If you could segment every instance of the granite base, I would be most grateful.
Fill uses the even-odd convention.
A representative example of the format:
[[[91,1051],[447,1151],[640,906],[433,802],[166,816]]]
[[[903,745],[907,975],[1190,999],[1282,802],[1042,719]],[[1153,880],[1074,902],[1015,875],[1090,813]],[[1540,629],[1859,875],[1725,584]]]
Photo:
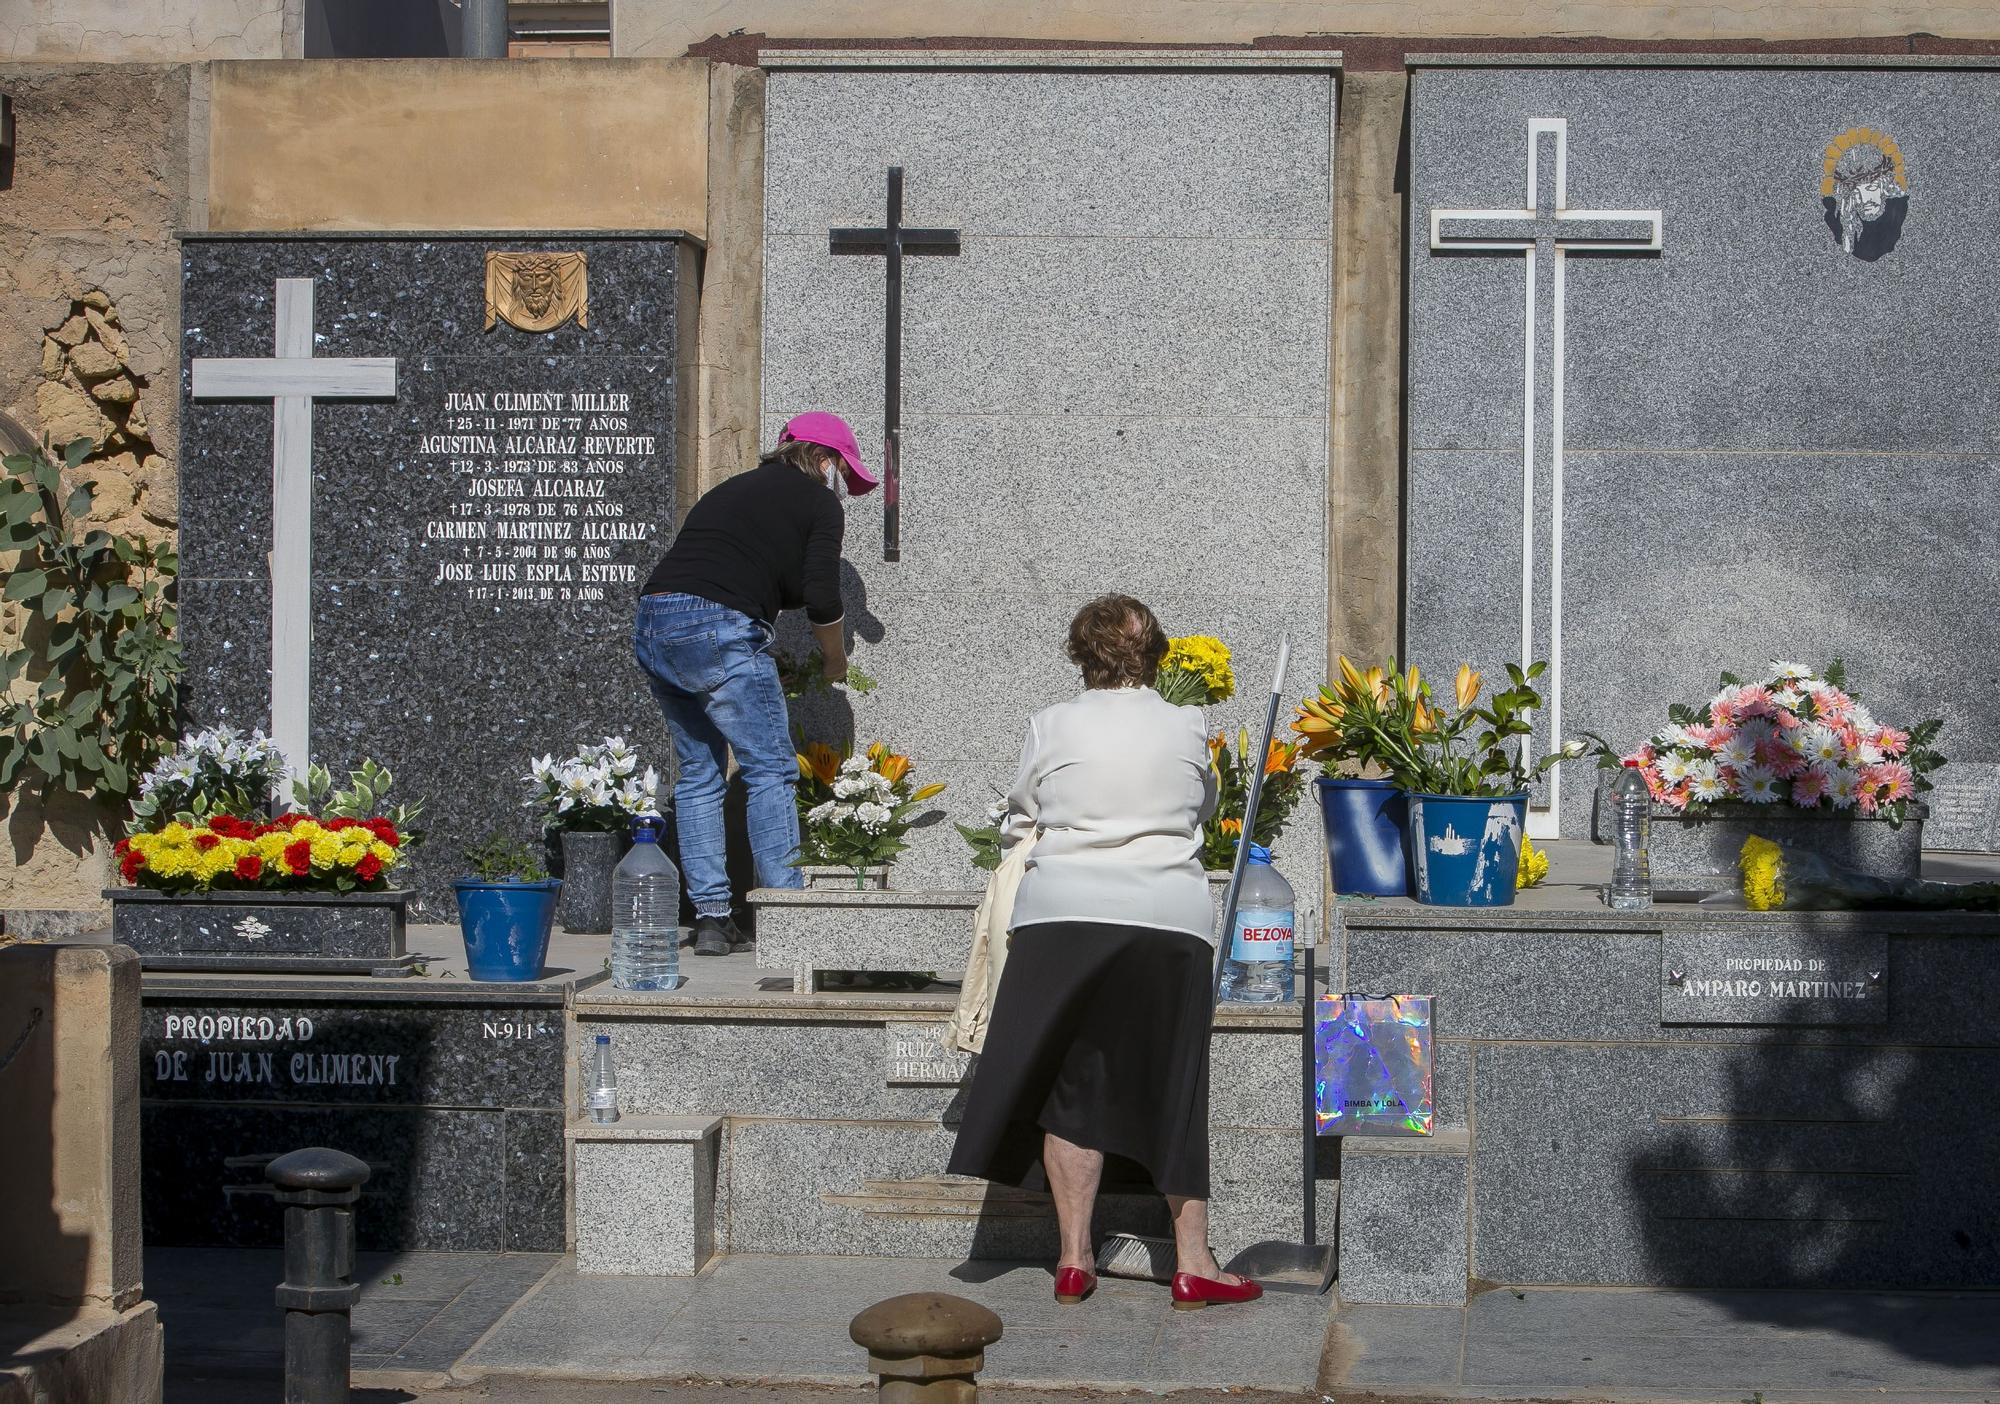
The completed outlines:
[[[134,949],[149,968],[168,958],[180,969],[282,969],[288,960],[336,960],[357,971],[400,963],[406,955],[406,912],[412,893],[401,891],[337,893],[231,892],[172,894],[144,889],[116,888],[103,893],[111,904],[113,939]]]
[[[605,1125],[585,1120],[570,1124],[566,1133],[571,1145],[576,1267],[579,1273],[651,1276],[693,1276],[715,1255],[714,1220],[720,1117],[630,1116]]]

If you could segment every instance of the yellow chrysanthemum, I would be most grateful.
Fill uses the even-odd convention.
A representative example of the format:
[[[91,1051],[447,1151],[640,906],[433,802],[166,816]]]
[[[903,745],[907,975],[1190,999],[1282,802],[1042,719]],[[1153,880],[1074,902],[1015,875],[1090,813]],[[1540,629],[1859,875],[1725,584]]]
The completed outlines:
[[[301,839],[316,841],[323,836],[328,836],[328,831],[315,820],[303,820],[295,825],[291,831],[290,837],[294,841]]]
[[[1785,897],[1782,847],[1770,841],[1753,835],[1745,839],[1739,857],[1743,895],[1746,906],[1752,910],[1765,911],[1780,909],[1784,905]]]
[[[316,872],[329,871],[335,866],[342,846],[337,835],[329,834],[322,830],[318,836],[309,838],[311,869]],[[300,832],[305,826],[301,825],[294,832],[294,841],[303,836]]]
[[[1524,838],[1517,875],[1517,889],[1524,889],[1536,886],[1543,882],[1549,871],[1550,861],[1546,852],[1536,849],[1530,840]]]
[[[252,842],[251,849],[266,865],[278,864],[282,861],[285,849],[291,840],[291,836],[283,832],[273,832],[264,835]]]
[[[367,851],[375,857],[386,867],[395,865],[400,860],[400,854],[398,850],[385,843],[378,840],[370,844]]]
[[[168,824],[157,836],[162,847],[180,847],[192,841],[193,830],[177,821]]]
[[[1187,706],[1197,700],[1212,704],[1226,700],[1234,694],[1235,680],[1229,648],[1214,636],[1189,635],[1171,639],[1160,665],[1160,676],[1166,684],[1159,690],[1170,699]],[[1196,691],[1206,694],[1199,699],[1186,695]]]
[[[186,874],[195,855],[193,850],[182,846],[162,846],[147,856],[147,867],[152,873],[161,878],[173,878]]]

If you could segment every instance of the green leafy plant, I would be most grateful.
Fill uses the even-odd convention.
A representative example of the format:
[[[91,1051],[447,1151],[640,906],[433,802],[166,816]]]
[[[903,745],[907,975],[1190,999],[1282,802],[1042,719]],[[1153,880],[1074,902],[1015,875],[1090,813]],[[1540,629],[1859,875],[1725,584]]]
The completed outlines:
[[[794,659],[782,654],[774,654],[785,698],[790,702],[812,694],[831,691],[836,686],[825,679],[822,656],[816,648],[802,659]],[[844,686],[851,692],[864,695],[874,692],[880,684],[850,661]]]
[[[1208,871],[1231,869],[1243,831],[1248,795],[1258,764],[1263,766],[1264,780],[1252,844],[1267,848],[1274,844],[1288,823],[1311,778],[1299,764],[1300,744],[1273,739],[1262,761],[1252,755],[1248,728],[1240,728],[1233,749],[1225,732],[1217,731],[1208,738],[1209,764],[1216,785],[1217,803],[1202,827],[1202,863]]]
[[[954,822],[954,826],[973,851],[972,864],[979,870],[989,872],[996,870],[1002,860],[1002,835],[998,822],[976,827]]]
[[[466,850],[465,857],[475,877],[482,882],[540,882],[549,879],[547,871],[527,846],[516,837],[495,830],[482,843]]]
[[[70,442],[57,462],[46,439],[41,452],[6,456],[0,483],[0,553],[12,554],[0,599],[26,608],[22,642],[0,657],[0,689],[7,694],[5,727],[0,730],[0,790],[28,780],[122,805],[172,740],[181,666],[173,585],[179,561],[173,550],[132,536],[95,529],[77,533],[94,500],[94,484],[84,482],[65,493],[62,474],[78,470],[93,446],[88,438]]]
[[[328,767],[315,763],[308,766],[304,778],[293,782],[291,791],[294,808],[326,818],[367,819],[378,816],[389,819],[407,844],[417,842],[421,831],[415,828],[424,808],[423,801],[386,805],[385,800],[395,781],[392,771],[365,757],[357,768],[349,771],[347,787],[337,788]]]

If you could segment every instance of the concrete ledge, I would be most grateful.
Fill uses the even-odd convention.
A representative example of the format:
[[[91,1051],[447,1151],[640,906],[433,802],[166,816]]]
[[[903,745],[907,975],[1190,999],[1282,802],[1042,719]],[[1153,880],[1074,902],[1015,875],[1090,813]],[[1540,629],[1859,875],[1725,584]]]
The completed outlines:
[[[0,1333],[10,1345],[9,1359],[0,1365],[0,1404],[160,1404],[163,1388],[163,1331],[154,1302],[144,1301],[121,1312],[91,1311],[77,1316],[65,1311],[37,1311],[24,1308],[0,1308]]]
[[[933,971],[952,979],[965,969],[971,951],[972,917],[983,894],[967,891],[908,892],[891,890],[755,889],[748,896],[757,918],[757,968],[792,972],[794,994],[817,994],[821,971],[846,969],[893,972]]]
[[[653,1115],[625,1117],[610,1125],[575,1121],[565,1129],[571,1150],[576,1266],[580,1273],[652,1276],[693,1276],[713,1257],[716,1238],[714,1212],[722,1119],[717,1117]]]
[[[1363,1156],[1468,1156],[1470,1149],[1470,1131],[1465,1129],[1441,1129],[1428,1136],[1341,1136],[1343,1159]]]
[[[1466,1301],[1469,1266],[1469,1132],[1448,1130],[1431,1137],[1344,1137],[1340,1180],[1339,1289],[1343,1302],[1412,1305],[1461,1305]]]
[[[999,50],[877,49],[761,49],[757,61],[766,70],[803,69],[988,69],[1079,70],[1226,70],[1339,71],[1343,59],[1339,50],[1151,49],[1019,49]]]

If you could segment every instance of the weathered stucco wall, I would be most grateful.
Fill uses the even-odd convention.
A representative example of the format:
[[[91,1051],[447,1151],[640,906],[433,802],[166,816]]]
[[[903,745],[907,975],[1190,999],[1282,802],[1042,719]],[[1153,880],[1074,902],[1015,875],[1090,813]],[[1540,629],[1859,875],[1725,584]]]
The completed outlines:
[[[0,406],[33,436],[91,437],[96,447],[82,474],[100,485],[92,522],[163,537],[173,523],[178,351],[177,251],[171,233],[188,219],[191,148],[200,145],[201,69],[182,65],[37,65],[0,63],[0,87],[14,98],[19,138],[12,187],[0,194]],[[94,909],[104,880],[103,835],[96,811],[65,794],[48,800],[19,789],[0,798],[0,904],[17,930],[22,909]],[[0,610],[0,647],[12,646],[24,620],[18,605]]]
[[[9,0],[0,7],[0,59],[57,59],[99,62],[167,62],[226,58],[299,57],[305,0]]]
[[[545,60],[533,63],[455,60],[360,60],[349,61],[217,63],[212,68],[209,227],[220,230],[361,229],[682,229],[705,234],[709,91],[708,65],[698,61]]]
[[[963,39],[1021,39],[1077,43],[1238,44],[1268,36],[1361,35],[1491,38],[1609,38],[1630,41],[1814,40],[1912,34],[1965,38],[2000,38],[2000,7],[1986,0],[1794,0],[1790,3],[1691,3],[1687,0],[1461,0],[1445,7],[1432,0],[1030,0],[729,0],[699,8],[674,0],[618,0],[613,7],[613,52],[621,56],[677,56],[710,36],[739,33],[841,39],[947,36]]]

